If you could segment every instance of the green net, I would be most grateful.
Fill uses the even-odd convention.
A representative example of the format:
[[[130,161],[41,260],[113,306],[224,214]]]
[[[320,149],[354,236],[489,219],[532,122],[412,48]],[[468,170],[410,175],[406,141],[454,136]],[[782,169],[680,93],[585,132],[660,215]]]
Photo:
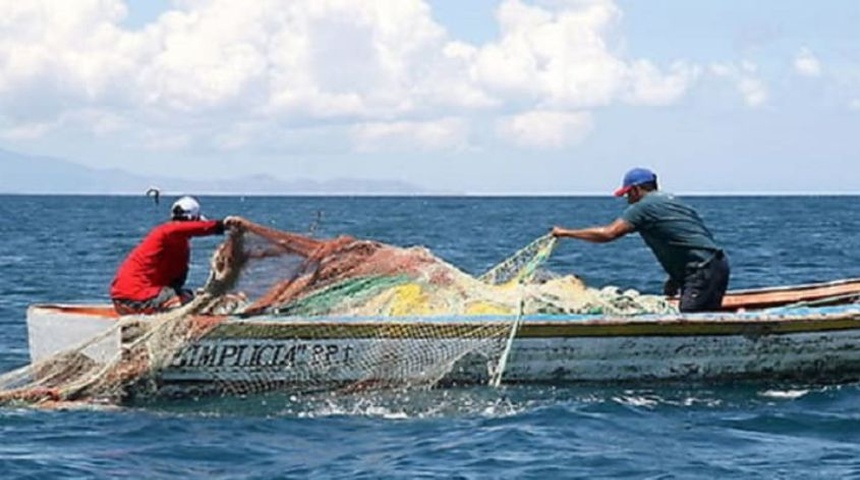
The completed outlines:
[[[510,257],[477,278],[481,281],[493,285],[501,285],[513,283],[530,283],[539,269],[549,258],[556,244],[556,238],[548,234],[537,239]]]

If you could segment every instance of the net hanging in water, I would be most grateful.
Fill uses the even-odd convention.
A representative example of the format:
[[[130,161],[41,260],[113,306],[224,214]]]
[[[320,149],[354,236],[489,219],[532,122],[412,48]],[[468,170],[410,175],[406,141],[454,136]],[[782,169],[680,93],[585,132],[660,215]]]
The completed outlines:
[[[121,318],[113,329],[74,348],[0,377],[0,399],[32,402],[81,400],[111,403],[164,394],[162,373],[168,369],[180,375],[191,356],[205,354],[207,339],[213,338],[239,352],[242,339],[255,339],[262,347],[237,354],[259,357],[253,368],[237,364],[237,368],[212,370],[198,387],[210,392],[233,394],[279,390],[365,389],[433,386],[462,361],[485,361],[488,376],[498,382],[521,318],[534,313],[602,313],[625,314],[672,311],[672,307],[658,298],[588,288],[573,276],[534,280],[540,266],[550,255],[555,240],[546,235],[476,279],[419,247],[403,248],[349,237],[321,240],[249,223],[245,229],[232,231],[212,256],[209,280],[193,302],[174,311],[152,316]],[[309,337],[351,342],[351,355],[324,361],[316,352],[295,353],[288,361],[261,361],[286,342]],[[95,359],[88,350],[112,337],[121,338],[121,348],[107,358]]]

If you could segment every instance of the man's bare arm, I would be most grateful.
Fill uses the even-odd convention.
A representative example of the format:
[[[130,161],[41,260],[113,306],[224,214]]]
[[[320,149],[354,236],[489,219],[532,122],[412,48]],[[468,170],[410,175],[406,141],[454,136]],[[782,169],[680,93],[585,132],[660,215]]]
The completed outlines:
[[[595,243],[604,243],[612,241],[634,231],[634,227],[624,220],[619,218],[609,225],[579,229],[567,229],[557,226],[553,228],[552,233],[556,238],[574,238]]]

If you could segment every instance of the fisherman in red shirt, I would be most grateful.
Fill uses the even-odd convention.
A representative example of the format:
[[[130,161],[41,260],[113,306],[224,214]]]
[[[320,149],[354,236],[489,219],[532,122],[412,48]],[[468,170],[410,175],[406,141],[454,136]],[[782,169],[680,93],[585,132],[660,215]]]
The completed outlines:
[[[193,299],[193,292],[183,288],[187,278],[190,256],[190,238],[195,237],[222,234],[226,228],[240,226],[246,221],[240,217],[227,217],[222,221],[208,220],[201,216],[199,202],[191,196],[185,196],[176,201],[171,208],[172,220],[155,227],[128,256],[119,268],[110,288],[110,295],[116,311],[121,315],[138,314],[152,314],[177,308]]]

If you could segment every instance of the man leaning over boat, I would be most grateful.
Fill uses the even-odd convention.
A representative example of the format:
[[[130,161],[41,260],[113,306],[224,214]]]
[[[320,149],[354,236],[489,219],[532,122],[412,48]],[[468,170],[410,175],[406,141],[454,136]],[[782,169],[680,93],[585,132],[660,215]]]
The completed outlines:
[[[184,288],[188,273],[190,256],[190,238],[222,234],[226,228],[240,227],[248,221],[240,217],[230,215],[222,220],[209,220],[201,215],[199,202],[194,197],[184,196],[176,201],[171,208],[171,219],[153,229],[128,255],[119,268],[111,284],[110,295],[115,309],[120,315],[141,314],[152,314],[171,310],[191,301],[194,295],[192,291]]]
[[[619,218],[609,225],[578,229],[568,229],[557,226],[553,227],[552,234],[558,238],[573,238],[598,243],[610,242],[630,233],[638,232],[668,275],[664,288],[664,294],[671,296],[681,293],[679,308],[681,312],[713,311],[719,309],[728,286],[730,268],[726,254],[716,243],[711,233],[695,209],[685,204],[669,193],[659,191],[656,173],[644,168],[634,168],[626,173],[621,188],[615,191],[615,196],[626,196],[628,205]]]

